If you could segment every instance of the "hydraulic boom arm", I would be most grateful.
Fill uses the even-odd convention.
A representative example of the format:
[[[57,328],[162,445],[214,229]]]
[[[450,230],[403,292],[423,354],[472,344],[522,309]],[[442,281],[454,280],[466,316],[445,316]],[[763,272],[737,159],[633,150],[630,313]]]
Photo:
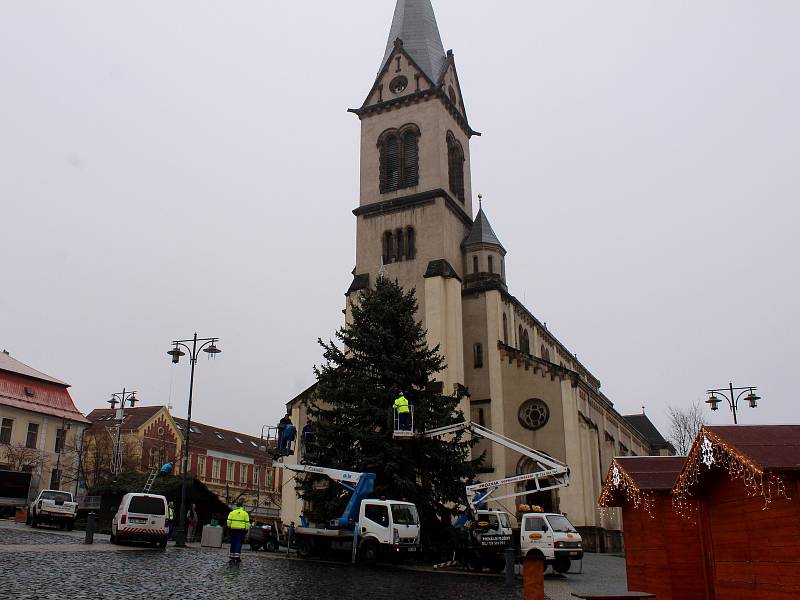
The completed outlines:
[[[569,468],[564,464],[551,457],[482,426],[470,421],[463,422],[425,431],[423,437],[435,437],[467,431],[473,435],[484,438],[527,457],[531,459],[536,467],[533,472],[486,482],[480,482],[466,487],[467,498],[469,506],[475,510],[479,504],[489,500],[499,500],[566,486],[569,482]],[[501,496],[491,496],[500,486],[511,484],[515,484],[530,481],[535,485],[535,489],[509,493]]]

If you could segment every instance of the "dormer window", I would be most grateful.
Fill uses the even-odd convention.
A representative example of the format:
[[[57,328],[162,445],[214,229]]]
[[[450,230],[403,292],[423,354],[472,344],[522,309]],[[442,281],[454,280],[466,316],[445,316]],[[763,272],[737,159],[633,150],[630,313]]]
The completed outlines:
[[[446,138],[448,153],[449,187],[451,192],[463,203],[465,200],[464,168],[465,156],[461,143],[457,140],[452,132],[448,131]]]

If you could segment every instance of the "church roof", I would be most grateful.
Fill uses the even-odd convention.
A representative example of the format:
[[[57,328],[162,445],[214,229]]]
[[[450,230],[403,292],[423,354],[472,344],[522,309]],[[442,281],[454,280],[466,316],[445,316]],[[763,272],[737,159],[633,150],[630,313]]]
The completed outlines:
[[[68,386],[68,384],[53,377],[43,373],[11,357],[7,350],[3,350],[0,354],[0,371],[5,371],[40,380],[64,386]]]
[[[403,48],[432,82],[437,82],[446,63],[447,59],[432,5],[430,0],[398,0],[396,7],[385,54],[381,66],[385,65],[393,51],[398,37],[403,43]]]
[[[478,212],[471,230],[462,245],[467,246],[474,244],[490,244],[498,246],[505,252],[505,250],[491,226],[482,208]]]
[[[625,420],[645,437],[654,449],[669,448],[675,450],[672,446],[662,435],[646,415],[642,413],[643,414],[624,415]]]

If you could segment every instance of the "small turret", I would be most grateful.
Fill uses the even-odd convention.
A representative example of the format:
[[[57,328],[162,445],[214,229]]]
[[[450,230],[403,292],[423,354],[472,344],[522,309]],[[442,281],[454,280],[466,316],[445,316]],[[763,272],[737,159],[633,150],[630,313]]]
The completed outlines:
[[[491,226],[481,206],[469,233],[462,244],[465,254],[465,284],[469,285],[487,281],[498,281],[506,288],[505,265],[504,257],[507,253]]]

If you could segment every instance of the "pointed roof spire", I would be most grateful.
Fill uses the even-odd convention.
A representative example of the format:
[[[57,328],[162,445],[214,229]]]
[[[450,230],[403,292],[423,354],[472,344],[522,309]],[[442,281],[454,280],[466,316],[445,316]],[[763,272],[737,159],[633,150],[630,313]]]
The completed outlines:
[[[424,72],[427,77],[433,82],[437,82],[447,60],[431,1],[432,0],[398,0],[395,11],[385,54],[380,68],[386,64],[394,50],[396,40],[400,39],[403,43],[403,48]]]
[[[464,241],[463,246],[469,246],[475,244],[489,244],[497,246],[505,253],[505,250],[491,226],[482,208],[480,208],[472,227],[468,235]]]

